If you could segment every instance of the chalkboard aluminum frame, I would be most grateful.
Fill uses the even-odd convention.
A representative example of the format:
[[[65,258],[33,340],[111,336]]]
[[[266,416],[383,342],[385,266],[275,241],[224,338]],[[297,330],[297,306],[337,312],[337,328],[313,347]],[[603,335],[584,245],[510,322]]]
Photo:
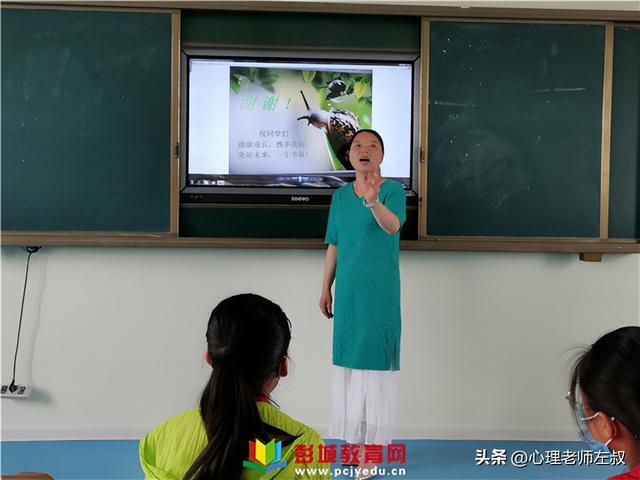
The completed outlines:
[[[623,190],[633,189],[636,196],[635,206],[629,208],[636,211],[635,219],[629,217],[630,225],[635,224],[636,235],[640,235],[640,184],[640,158],[630,158],[631,163],[635,162],[635,176],[633,171],[624,171],[622,166],[629,160],[617,157],[620,153],[614,146],[614,140],[618,129],[623,129],[623,125],[616,124],[620,119],[615,120],[616,108],[620,108],[622,101],[625,105],[634,106],[633,99],[629,98],[626,93],[619,90],[612,95],[611,110],[611,148],[612,154],[610,172],[611,177],[609,181],[612,186],[613,195],[609,203],[607,224],[609,237],[616,239],[625,239],[632,236],[619,233],[621,229],[619,222],[623,219],[617,214],[623,205],[618,194],[622,193],[615,189],[622,176],[631,181],[635,180],[635,186],[632,187],[627,183]],[[614,47],[617,47],[615,39],[619,31],[622,36],[624,31],[635,31],[640,37],[640,23],[615,22],[613,37]],[[616,71],[626,67],[640,71],[640,61],[635,65],[622,62],[616,65],[615,56],[625,48],[621,47],[619,51],[614,48],[614,58],[612,72],[614,89],[618,81],[616,77]],[[640,112],[638,112],[638,119],[628,125],[624,122],[624,130],[631,132],[640,122]],[[640,134],[636,128],[636,155],[640,155]],[[640,104],[635,103],[635,108],[640,109]],[[636,92],[636,101],[640,95],[640,92]],[[628,78],[622,81],[631,84]]]
[[[95,6],[79,4],[28,4],[11,2],[2,5],[2,9],[70,11],[105,12],[169,14],[171,18],[171,94],[170,141],[167,147],[167,154],[170,159],[169,184],[169,231],[164,232],[63,231],[2,231],[2,245],[21,245],[37,243],[39,238],[45,238],[53,239],[54,244],[65,244],[81,244],[85,241],[94,242],[99,245],[114,242],[114,238],[121,238],[126,242],[149,241],[154,242],[158,239],[178,237],[178,221],[179,205],[178,184],[179,180],[177,151],[179,130],[178,114],[179,102],[179,65],[181,10],[169,8],[151,8],[119,6]]]
[[[594,21],[546,20],[524,20],[469,18],[439,18],[423,17],[422,28],[421,56],[426,59],[423,69],[422,88],[424,95],[422,102],[421,125],[420,135],[421,141],[419,219],[419,239],[428,242],[437,242],[442,246],[449,241],[454,241],[459,249],[461,242],[494,241],[514,242],[515,249],[523,242],[560,242],[573,244],[598,240],[607,242],[608,216],[610,136],[613,41],[614,22]],[[602,135],[601,150],[600,229],[600,238],[550,237],[522,237],[434,236],[428,233],[426,206],[427,192],[428,158],[429,74],[430,31],[430,22],[457,22],[527,24],[542,24],[569,25],[576,24],[597,25],[605,27],[605,53],[603,79]]]

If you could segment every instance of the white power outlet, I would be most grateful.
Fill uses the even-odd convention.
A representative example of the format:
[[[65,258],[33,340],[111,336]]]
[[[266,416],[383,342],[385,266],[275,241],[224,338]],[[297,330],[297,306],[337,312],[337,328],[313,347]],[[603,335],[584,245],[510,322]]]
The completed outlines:
[[[28,398],[31,392],[31,386],[21,385],[15,385],[16,388],[14,392],[11,392],[8,385],[1,385],[0,396],[4,398]]]

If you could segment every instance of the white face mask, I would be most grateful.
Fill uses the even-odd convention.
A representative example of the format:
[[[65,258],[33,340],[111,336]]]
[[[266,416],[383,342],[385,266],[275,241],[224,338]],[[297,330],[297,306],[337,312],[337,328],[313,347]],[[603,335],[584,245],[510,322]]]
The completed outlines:
[[[589,447],[589,449],[595,452],[600,451],[607,453],[610,453],[610,450],[608,446],[611,442],[613,438],[609,438],[605,443],[599,442],[594,439],[586,423],[586,422],[595,418],[595,417],[602,412],[596,412],[595,414],[589,417],[578,417],[580,421],[580,425],[579,429],[580,435],[582,440],[586,442]]]

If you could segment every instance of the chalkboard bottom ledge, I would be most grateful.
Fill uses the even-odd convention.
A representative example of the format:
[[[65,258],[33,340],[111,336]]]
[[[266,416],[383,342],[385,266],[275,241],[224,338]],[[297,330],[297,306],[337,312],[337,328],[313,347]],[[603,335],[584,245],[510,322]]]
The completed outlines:
[[[239,238],[223,237],[219,238],[205,237],[180,237],[175,234],[165,233],[151,233],[85,232],[0,232],[0,246],[57,246],[100,247],[187,248],[192,247],[199,248],[245,248],[316,249],[325,248],[324,242],[320,239],[278,239],[256,238]]]
[[[544,237],[536,238],[492,237],[428,237],[414,241],[407,241],[400,247],[406,250],[464,251],[510,252],[571,253],[640,253],[640,239],[606,239],[564,238]]]
[[[5,246],[101,246],[107,247],[114,246],[136,246],[140,243],[158,244],[176,239],[176,235],[166,232],[151,233],[143,232],[99,232],[83,231],[47,232],[2,231],[0,235],[0,245]]]
[[[23,232],[9,231],[0,233],[0,245],[5,246],[67,246],[112,247],[203,248],[247,248],[270,249],[324,249],[325,245],[322,239],[270,238],[192,237],[182,237],[169,233],[93,232]],[[548,252],[590,254],[605,253],[640,253],[640,239],[610,239],[606,240],[594,239],[484,237],[428,237],[420,240],[404,240],[400,242],[401,250],[500,252]]]

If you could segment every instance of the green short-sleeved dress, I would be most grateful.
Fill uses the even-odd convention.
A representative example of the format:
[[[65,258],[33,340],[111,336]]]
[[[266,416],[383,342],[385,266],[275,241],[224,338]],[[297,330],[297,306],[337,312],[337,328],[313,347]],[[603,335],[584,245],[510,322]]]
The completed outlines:
[[[363,205],[362,198],[356,196],[352,182],[335,191],[332,198],[325,242],[337,246],[334,310],[333,364],[351,369],[384,370],[399,370],[401,323],[399,257],[399,232],[390,235],[378,225],[370,209]],[[379,200],[398,217],[402,226],[406,217],[406,195],[400,183],[386,179],[380,186]]]

